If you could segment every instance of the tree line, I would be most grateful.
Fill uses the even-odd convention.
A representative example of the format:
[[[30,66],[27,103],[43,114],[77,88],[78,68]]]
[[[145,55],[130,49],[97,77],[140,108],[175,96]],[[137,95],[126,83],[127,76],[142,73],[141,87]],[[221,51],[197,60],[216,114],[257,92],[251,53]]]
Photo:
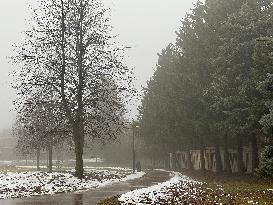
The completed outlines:
[[[258,168],[258,146],[263,138],[267,142],[272,142],[273,124],[273,35],[273,1],[269,0],[206,0],[205,2],[197,1],[191,11],[185,16],[179,29],[176,33],[176,42],[167,46],[160,54],[154,74],[144,89],[142,104],[139,109],[140,113],[139,118],[141,125],[141,134],[147,146],[147,155],[155,157],[164,157],[167,153],[179,150],[188,151],[194,149],[201,149],[201,170],[205,170],[204,153],[205,146],[213,146],[216,150],[216,171],[231,171],[230,166],[227,162],[224,168],[221,162],[220,147],[224,147],[226,154],[229,147],[238,149],[238,168],[240,173],[244,173],[245,169],[243,161],[243,145],[252,144],[253,168]]]
[[[30,23],[31,29],[25,32],[23,43],[15,47],[16,54],[12,58],[17,68],[14,72],[14,81],[13,86],[17,92],[17,97],[14,101],[17,113],[16,122],[14,128],[14,133],[18,139],[18,148],[22,153],[37,152],[37,157],[42,149],[49,150],[49,156],[50,166],[52,171],[52,146],[61,143],[68,144],[73,147],[76,160],[75,175],[80,178],[84,176],[83,161],[83,151],[85,146],[97,140],[103,143],[114,140],[124,127],[125,121],[123,117],[126,110],[124,106],[128,98],[134,92],[131,86],[132,76],[130,71],[123,62],[123,54],[124,48],[119,48],[112,37],[108,11],[100,0],[41,0],[37,9],[33,9],[33,14]]]

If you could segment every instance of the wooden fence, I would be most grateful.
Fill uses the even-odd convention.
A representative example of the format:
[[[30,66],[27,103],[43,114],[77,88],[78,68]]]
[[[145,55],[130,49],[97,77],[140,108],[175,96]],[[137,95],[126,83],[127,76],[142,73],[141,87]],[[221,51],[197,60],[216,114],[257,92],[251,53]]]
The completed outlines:
[[[182,151],[178,151],[174,153],[170,153],[169,159],[169,163],[170,169],[189,169],[191,165],[194,170],[198,170],[201,169],[201,162],[200,157],[201,155],[200,150],[191,150],[188,152]],[[225,167],[225,163],[229,163],[231,168],[231,171],[234,173],[238,172],[238,151],[235,149],[227,149],[228,157],[225,157],[225,150],[222,148],[220,148],[220,153],[222,165],[222,167]],[[216,170],[216,153],[215,155],[216,150],[215,147],[206,147],[204,151],[204,153],[205,169],[211,171],[215,172]],[[243,149],[243,161],[246,173],[252,173],[253,171],[252,160],[252,153],[251,146],[244,146]]]

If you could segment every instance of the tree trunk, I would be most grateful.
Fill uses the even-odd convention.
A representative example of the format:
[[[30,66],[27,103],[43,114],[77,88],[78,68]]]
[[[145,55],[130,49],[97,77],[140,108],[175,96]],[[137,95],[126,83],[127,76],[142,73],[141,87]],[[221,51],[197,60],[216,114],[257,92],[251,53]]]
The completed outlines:
[[[84,136],[84,105],[83,101],[84,87],[85,89],[84,82],[84,72],[83,63],[84,53],[83,32],[83,24],[82,24],[84,16],[84,8],[83,3],[81,0],[79,7],[79,24],[77,30],[78,28],[77,53],[78,53],[77,58],[78,76],[77,97],[77,101],[78,107],[76,115],[76,120],[74,124],[74,130],[73,130],[75,146],[76,162],[76,177],[81,178],[83,178],[83,171],[84,173],[83,164],[83,158]]]
[[[218,144],[215,148],[215,152],[216,164],[216,173],[221,173],[223,169],[221,157],[220,148]]]
[[[203,145],[201,145],[200,148],[200,169],[203,173],[205,170],[205,158],[204,154],[205,150]]]
[[[40,171],[40,148],[37,149],[36,158],[36,162],[37,164],[36,163],[37,167],[37,171]]]
[[[205,148],[203,140],[203,136],[202,138],[199,134],[199,141],[200,145],[199,143],[200,155],[200,169],[203,173],[205,170]],[[197,136],[197,132],[196,130],[196,134]]]
[[[179,170],[183,169],[182,168],[181,163],[180,159],[181,160],[180,154],[176,154],[175,156],[177,167],[175,167]]]
[[[225,172],[230,173],[232,172],[230,161],[228,149],[228,139],[227,134],[225,134],[224,139],[224,170]]]
[[[240,136],[238,136],[238,148],[237,146],[238,152],[238,159],[237,163],[238,167],[238,173],[240,174],[244,174],[245,170],[245,168],[243,158],[243,150],[242,137]]]
[[[221,173],[223,169],[222,161],[221,158],[220,147],[217,137],[214,139],[216,140],[215,147],[215,151],[216,167],[216,173]]]
[[[49,167],[49,157],[47,153],[46,158],[47,156],[46,161],[46,166]]]
[[[187,162],[187,169],[192,170],[193,170],[193,166],[191,160],[191,156],[190,151],[187,151],[187,160],[186,158]]]
[[[52,168],[53,166],[53,161],[52,163],[53,155],[53,150],[52,139],[51,137],[49,142],[48,149],[48,170],[50,173],[54,170]]]
[[[84,177],[83,172],[84,174],[83,163],[83,147],[84,135],[80,125],[78,124],[74,126],[73,133],[74,141],[75,145],[75,149],[76,163],[75,167],[76,173],[75,171],[75,176],[79,178],[83,178]]]
[[[57,159],[56,166],[57,164],[57,169],[60,170],[61,166],[61,146],[62,145],[58,144],[57,149],[59,150],[56,154]]]
[[[258,168],[259,164],[258,148],[256,135],[254,134],[250,137],[252,138],[251,141],[252,159],[252,172],[256,171],[254,170]]]

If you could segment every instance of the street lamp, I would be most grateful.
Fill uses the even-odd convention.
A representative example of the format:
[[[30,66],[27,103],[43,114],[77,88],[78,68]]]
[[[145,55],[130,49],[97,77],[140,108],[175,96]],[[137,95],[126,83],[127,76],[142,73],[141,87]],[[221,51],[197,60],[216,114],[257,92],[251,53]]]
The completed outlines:
[[[132,126],[133,130],[133,134],[132,147],[133,161],[133,173],[135,173],[135,167],[136,169],[135,164],[136,166],[135,159],[135,129],[140,128],[140,126],[138,125],[134,125]]]

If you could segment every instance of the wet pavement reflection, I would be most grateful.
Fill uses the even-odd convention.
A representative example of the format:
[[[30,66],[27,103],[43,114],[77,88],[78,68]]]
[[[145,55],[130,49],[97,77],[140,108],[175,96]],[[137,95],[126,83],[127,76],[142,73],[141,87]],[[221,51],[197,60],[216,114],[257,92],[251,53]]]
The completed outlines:
[[[145,171],[148,173],[144,177],[134,180],[126,182],[122,182],[118,183],[105,187],[97,189],[81,192],[63,194],[59,194],[51,196],[30,197],[28,198],[14,199],[0,200],[0,205],[95,205],[101,200],[113,196],[117,195],[133,190],[153,185],[157,183],[163,182],[169,179],[170,177],[169,173],[167,172],[156,170],[151,171]]]

